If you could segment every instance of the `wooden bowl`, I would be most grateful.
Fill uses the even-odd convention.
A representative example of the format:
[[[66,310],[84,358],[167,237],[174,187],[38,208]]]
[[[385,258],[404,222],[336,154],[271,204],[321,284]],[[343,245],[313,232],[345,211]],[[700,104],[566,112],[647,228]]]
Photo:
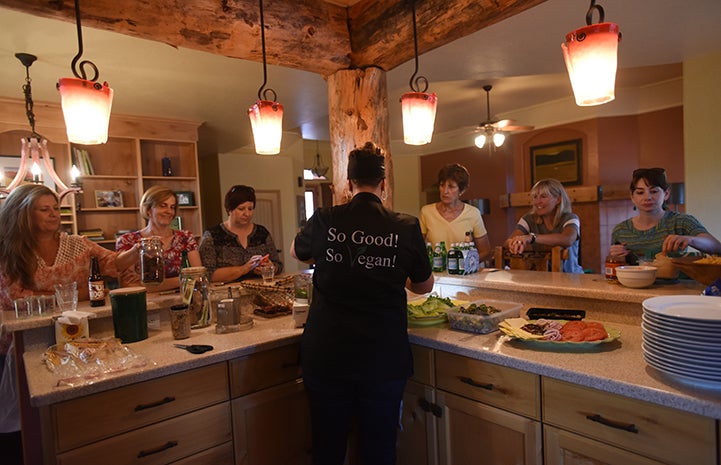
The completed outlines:
[[[679,257],[672,259],[674,266],[693,279],[705,285],[709,285],[717,279],[721,277],[721,264],[715,264],[695,263],[703,257]]]

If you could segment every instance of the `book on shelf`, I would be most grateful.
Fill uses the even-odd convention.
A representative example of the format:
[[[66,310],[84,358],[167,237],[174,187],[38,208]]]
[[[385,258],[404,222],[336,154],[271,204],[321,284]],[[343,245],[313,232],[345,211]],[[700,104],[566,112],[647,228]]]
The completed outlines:
[[[73,147],[72,152],[72,163],[77,167],[80,172],[81,176],[94,175],[94,170],[90,156],[87,150]]]
[[[118,230],[115,234],[115,237],[116,239],[125,234],[128,233],[132,232],[132,230],[128,229],[120,229],[122,230]]]
[[[78,233],[80,235],[85,236],[89,238],[98,238],[96,237],[102,238],[104,237],[102,229],[98,228],[94,228],[96,229],[79,230]]]

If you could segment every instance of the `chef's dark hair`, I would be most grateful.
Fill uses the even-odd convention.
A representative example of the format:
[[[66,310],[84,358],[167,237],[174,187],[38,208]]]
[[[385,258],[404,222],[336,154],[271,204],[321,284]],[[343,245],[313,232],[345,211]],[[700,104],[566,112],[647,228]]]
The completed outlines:
[[[666,178],[665,169],[656,167],[657,168],[640,168],[633,171],[632,179],[629,190],[634,191],[639,180],[644,178],[650,187],[659,187],[664,191],[668,190],[669,186]]]
[[[248,202],[252,202],[254,209],[256,204],[256,198],[254,189],[252,187],[243,185],[235,185],[229,189],[225,196],[224,205],[227,213],[229,213],[242,203]]]
[[[453,180],[458,186],[460,191],[464,191],[469,185],[470,176],[468,170],[463,165],[455,163],[456,164],[449,164],[442,167],[438,174],[438,183],[439,187],[444,181]]]
[[[383,150],[371,142],[367,142],[362,147],[352,150],[349,155],[347,175],[348,179],[354,182],[359,186],[377,186],[385,177],[385,168],[384,164],[385,160]]]

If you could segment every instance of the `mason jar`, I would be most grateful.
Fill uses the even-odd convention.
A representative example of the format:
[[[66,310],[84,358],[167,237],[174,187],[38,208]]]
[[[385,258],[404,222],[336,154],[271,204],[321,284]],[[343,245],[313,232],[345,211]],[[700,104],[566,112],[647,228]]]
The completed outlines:
[[[183,268],[180,272],[181,290],[184,304],[188,305],[189,315],[192,328],[202,328],[211,325],[211,308],[209,296],[209,281],[207,275],[207,271],[204,266]]]
[[[157,236],[142,238],[140,242],[140,266],[141,282],[145,285],[158,285],[162,283],[165,277],[164,270],[164,258],[162,242],[161,238]]]

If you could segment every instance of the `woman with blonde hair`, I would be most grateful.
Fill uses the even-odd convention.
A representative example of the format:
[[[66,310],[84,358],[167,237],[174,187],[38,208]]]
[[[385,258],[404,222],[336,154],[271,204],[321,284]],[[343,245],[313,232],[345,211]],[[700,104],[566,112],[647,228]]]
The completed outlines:
[[[124,234],[116,240],[116,251],[128,250],[145,238],[156,236],[160,238],[163,246],[165,279],[160,285],[147,288],[151,291],[161,291],[180,287],[178,278],[181,266],[182,252],[187,250],[190,266],[203,266],[198,250],[198,245],[193,233],[189,231],[172,229],[170,226],[177,214],[177,196],[171,188],[156,185],[147,189],[141,198],[140,207],[141,214],[147,221],[147,226],[137,231]],[[137,285],[140,281],[139,262],[135,270],[129,269],[122,273],[120,277],[121,285]]]
[[[558,180],[549,178],[538,181],[531,190],[532,204],[532,209],[520,219],[510,237],[503,244],[513,253],[519,254],[527,250],[540,251],[550,250],[554,246],[561,246],[568,249],[568,259],[563,262],[563,271],[573,273],[584,273],[578,261],[580,234],[580,221],[577,215],[571,211],[571,202],[563,186]]]

